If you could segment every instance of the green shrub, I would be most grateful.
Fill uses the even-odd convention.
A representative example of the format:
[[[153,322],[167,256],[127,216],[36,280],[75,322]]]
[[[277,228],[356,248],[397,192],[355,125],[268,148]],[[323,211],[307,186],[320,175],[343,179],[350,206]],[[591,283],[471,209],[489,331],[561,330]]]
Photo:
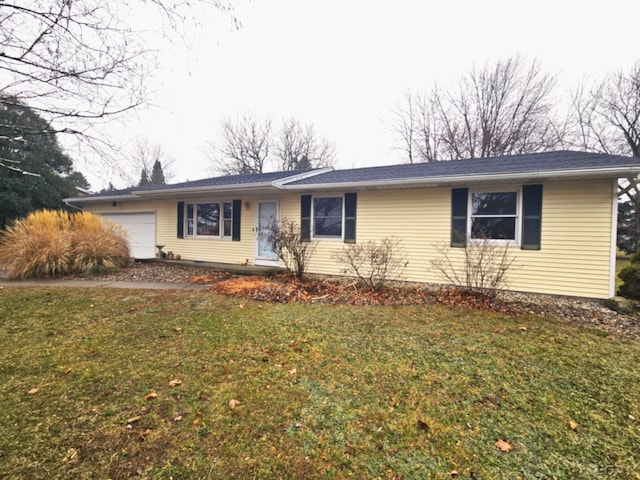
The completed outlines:
[[[611,297],[605,300],[604,301],[604,306],[609,309],[616,312],[623,314],[631,314],[635,312],[635,307],[634,302],[624,297],[617,296],[615,297]]]
[[[73,214],[62,211],[43,210],[31,213],[25,218],[17,221],[5,231],[0,239],[0,264],[4,268],[6,278],[14,279],[39,278],[93,270],[99,267],[125,266],[128,261],[129,254],[126,237],[120,229],[111,223],[104,223],[100,217],[86,212]]]
[[[632,263],[621,270],[618,275],[624,283],[618,288],[618,294],[625,297],[633,299],[640,299],[640,263],[636,255],[633,255],[631,261]]]

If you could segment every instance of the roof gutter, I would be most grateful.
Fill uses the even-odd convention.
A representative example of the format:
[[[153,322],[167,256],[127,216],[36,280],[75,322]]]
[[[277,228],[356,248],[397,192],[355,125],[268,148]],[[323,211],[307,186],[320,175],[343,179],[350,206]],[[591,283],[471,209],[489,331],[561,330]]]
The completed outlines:
[[[513,180],[524,181],[546,179],[565,179],[590,177],[607,178],[628,178],[632,176],[640,176],[640,166],[618,167],[592,169],[525,172],[527,173],[460,175],[440,177],[419,177],[383,180],[352,182],[343,182],[291,185],[285,185],[280,188],[284,190],[296,190],[321,189],[325,190],[334,189],[344,189],[346,185],[350,188],[383,188],[397,186],[419,185],[446,186],[453,184],[464,184],[484,182],[515,181]]]
[[[72,197],[63,199],[63,202],[67,204],[72,203],[88,203],[92,202],[115,201],[119,201],[139,198],[138,196],[130,194],[124,195],[114,195],[94,197],[86,196],[88,197]]]

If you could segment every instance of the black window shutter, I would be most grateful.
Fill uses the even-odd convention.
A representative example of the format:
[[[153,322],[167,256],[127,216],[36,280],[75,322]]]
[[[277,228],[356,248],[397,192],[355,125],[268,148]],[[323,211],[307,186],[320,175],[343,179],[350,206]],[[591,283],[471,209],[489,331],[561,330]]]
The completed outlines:
[[[521,249],[528,250],[540,250],[541,246],[541,228],[542,198],[543,190],[542,185],[523,185],[522,196],[523,209],[522,216],[522,234]]]
[[[242,203],[240,199],[232,201],[232,241],[240,241],[241,214],[241,205]]]
[[[356,222],[357,200],[357,193],[345,193],[344,202],[345,200],[345,226],[344,243],[356,243]]]
[[[177,202],[177,238],[184,238],[184,202]]]
[[[311,195],[301,195],[301,237],[303,241],[310,241],[311,235],[311,202],[312,198]]]
[[[465,247],[467,239],[467,217],[468,195],[468,188],[453,188],[452,193],[451,242],[451,247]]]

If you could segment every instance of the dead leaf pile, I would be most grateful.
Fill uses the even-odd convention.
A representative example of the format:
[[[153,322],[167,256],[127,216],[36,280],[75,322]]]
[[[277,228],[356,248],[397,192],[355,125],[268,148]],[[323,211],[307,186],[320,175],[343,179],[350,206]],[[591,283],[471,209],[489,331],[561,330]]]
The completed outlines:
[[[504,303],[489,300],[481,295],[476,295],[454,289],[443,289],[436,291],[424,286],[389,286],[373,290],[369,288],[359,287],[353,282],[318,280],[306,279],[302,280],[285,275],[272,276],[274,277],[252,276],[232,278],[210,285],[209,290],[216,293],[261,301],[281,303],[314,303],[361,306],[365,305],[396,306],[436,303],[449,306],[460,306],[468,308],[514,313],[513,309]]]

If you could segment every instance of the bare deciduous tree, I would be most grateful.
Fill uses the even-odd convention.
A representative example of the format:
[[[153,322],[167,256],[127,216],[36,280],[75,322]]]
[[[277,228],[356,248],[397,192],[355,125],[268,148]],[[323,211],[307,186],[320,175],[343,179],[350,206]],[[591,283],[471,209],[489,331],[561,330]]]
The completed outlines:
[[[291,118],[284,120],[275,144],[275,154],[279,162],[280,170],[287,171],[314,168],[332,166],[335,162],[335,147],[326,139],[317,137],[312,124],[307,124],[303,126],[296,118]]]
[[[138,9],[151,9],[163,19],[163,23],[176,32],[179,25],[186,23],[189,9],[197,5],[208,5],[219,10],[228,10],[231,6],[224,0],[157,0],[130,2],[123,0],[7,0],[0,3],[0,95],[26,104],[49,122],[48,132],[71,134],[91,145],[99,145],[104,133],[98,128],[101,123],[144,105],[148,98],[145,86],[157,58],[148,40],[150,29],[134,26],[134,19],[140,16]]]
[[[208,141],[209,152],[208,153],[213,163],[215,170],[223,174],[236,174],[263,173],[266,169],[271,147],[271,118],[260,120],[246,113],[242,118],[234,120],[227,118],[221,122],[220,142]]]
[[[278,168],[285,171],[331,166],[335,160],[334,146],[326,139],[317,137],[312,124],[303,125],[293,117],[283,121],[281,128],[275,134],[270,118],[259,119],[247,113],[242,118],[232,119],[227,118],[222,121],[219,139],[207,142],[206,152],[212,162],[214,173],[230,174],[263,173]]]
[[[160,163],[165,182],[170,182],[175,176],[175,158],[168,154],[160,144],[151,142],[145,138],[139,138],[134,143],[131,154],[129,156],[131,166],[133,170],[130,175],[128,180],[130,184],[143,183],[142,179],[146,177],[148,183],[165,183],[156,181],[153,177],[154,167],[158,161]]]
[[[401,141],[402,150],[406,152],[408,161],[431,161],[482,157],[543,151],[559,145],[560,138],[552,120],[553,108],[552,90],[555,82],[554,77],[542,70],[536,61],[527,63],[518,56],[497,62],[493,65],[487,64],[481,69],[474,69],[461,79],[457,90],[445,90],[435,85],[428,95],[406,93],[403,104],[398,104],[394,112],[396,118],[393,129]]]
[[[631,155],[635,157],[640,157],[640,60],[628,72],[620,71],[605,78],[601,81],[594,83],[590,88],[583,83],[573,92],[572,103],[574,120],[573,131],[574,142],[577,146],[586,150],[612,154]]]

